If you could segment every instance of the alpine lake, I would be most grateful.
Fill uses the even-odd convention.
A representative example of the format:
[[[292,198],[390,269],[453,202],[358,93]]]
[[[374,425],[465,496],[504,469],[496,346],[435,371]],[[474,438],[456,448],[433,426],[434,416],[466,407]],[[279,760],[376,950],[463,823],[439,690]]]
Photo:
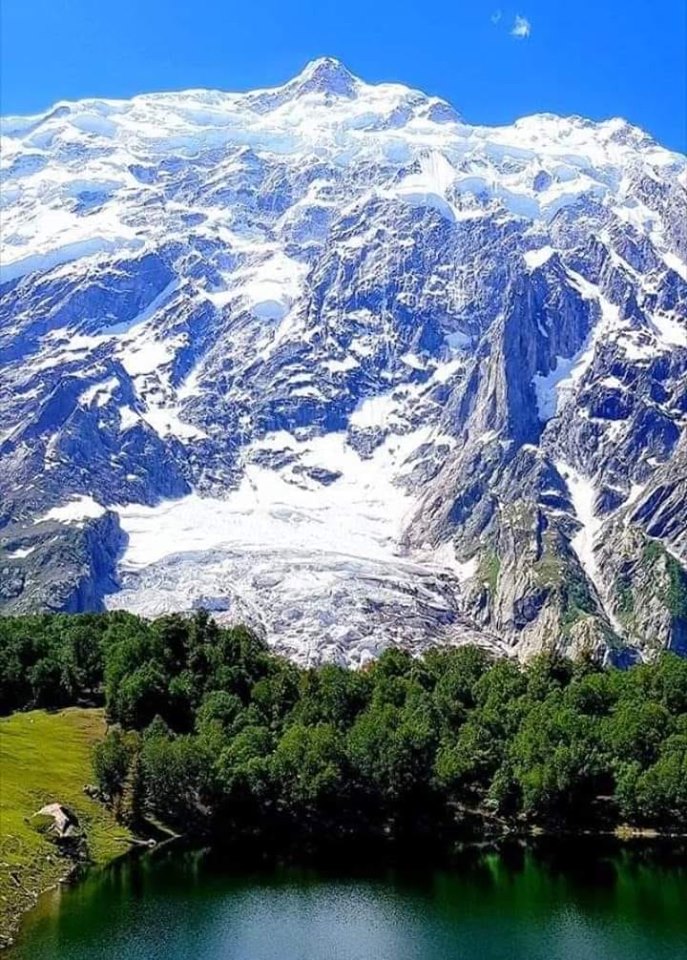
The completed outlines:
[[[125,858],[47,893],[25,919],[15,945],[6,955],[13,960],[684,960],[687,956],[687,860],[683,842],[616,841],[584,837],[575,839],[545,839],[465,848],[438,862],[418,855],[379,858],[365,851],[281,861],[255,854],[173,844]]]

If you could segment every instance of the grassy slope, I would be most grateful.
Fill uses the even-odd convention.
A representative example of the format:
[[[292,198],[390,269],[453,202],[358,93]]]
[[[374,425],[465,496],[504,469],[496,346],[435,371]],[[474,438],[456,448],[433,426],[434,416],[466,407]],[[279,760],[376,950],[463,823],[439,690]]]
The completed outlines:
[[[97,863],[104,863],[127,850],[130,837],[126,830],[117,824],[107,809],[83,793],[83,785],[92,781],[91,755],[93,744],[105,734],[105,723],[101,710],[73,708],[54,713],[41,712],[19,713],[0,719],[0,942],[12,931],[20,912],[32,906],[38,894],[52,885],[69,871],[72,862],[59,856],[56,845],[33,826],[28,818],[47,802],[59,802],[75,811],[86,833],[90,858]]]

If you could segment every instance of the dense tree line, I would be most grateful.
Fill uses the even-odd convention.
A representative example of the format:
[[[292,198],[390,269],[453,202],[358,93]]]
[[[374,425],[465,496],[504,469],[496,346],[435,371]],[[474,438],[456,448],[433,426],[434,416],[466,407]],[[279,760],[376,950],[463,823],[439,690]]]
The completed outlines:
[[[97,696],[102,687],[104,635],[119,614],[106,615],[98,614],[89,615],[48,614],[32,616],[0,617],[0,714],[27,707],[58,707],[77,703],[79,699]]]
[[[33,705],[60,706],[101,694],[112,726],[93,761],[99,785],[125,817],[155,816],[175,826],[245,832],[270,826],[354,833],[366,829],[382,833],[479,819],[572,826],[629,823],[678,830],[687,829],[687,661],[671,654],[626,670],[604,669],[590,659],[574,663],[553,655],[541,655],[523,667],[510,659],[493,660],[479,648],[435,649],[418,658],[392,649],[362,672],[329,665],[304,670],[270,653],[263,642],[243,628],[222,629],[203,612],[188,619],[173,615],[150,622],[122,612],[101,615],[25,617],[0,619],[0,701],[4,711]]]

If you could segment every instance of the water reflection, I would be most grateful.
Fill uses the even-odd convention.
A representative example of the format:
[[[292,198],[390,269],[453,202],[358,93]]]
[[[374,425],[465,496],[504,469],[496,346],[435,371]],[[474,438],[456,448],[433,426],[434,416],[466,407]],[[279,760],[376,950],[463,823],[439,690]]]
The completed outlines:
[[[543,841],[453,851],[440,866],[431,866],[413,854],[389,862],[389,854],[375,858],[372,851],[349,850],[346,858],[332,854],[298,865],[251,850],[187,850],[171,847],[125,860],[106,870],[92,872],[82,883],[47,896],[26,924],[19,946],[9,954],[15,960],[174,960],[432,960],[644,960],[685,960],[687,879],[684,850],[677,846],[616,845],[595,840],[587,843],[577,840],[573,843]]]

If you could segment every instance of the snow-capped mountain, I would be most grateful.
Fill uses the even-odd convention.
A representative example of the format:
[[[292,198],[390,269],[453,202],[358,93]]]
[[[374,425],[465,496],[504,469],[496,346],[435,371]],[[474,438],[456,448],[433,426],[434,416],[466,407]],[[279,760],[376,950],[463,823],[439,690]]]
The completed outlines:
[[[473,641],[523,655],[553,644],[571,652],[589,647],[620,657],[687,645],[687,161],[626,122],[538,115],[498,128],[467,125],[448,103],[398,84],[368,85],[326,57],[280,88],[240,94],[204,90],[59,104],[44,115],[3,120],[2,264],[0,278],[0,594],[5,611],[122,607],[149,614],[204,605],[226,618],[250,621],[280,649],[307,663],[325,658],[359,664],[393,642],[419,649],[435,641]]]

